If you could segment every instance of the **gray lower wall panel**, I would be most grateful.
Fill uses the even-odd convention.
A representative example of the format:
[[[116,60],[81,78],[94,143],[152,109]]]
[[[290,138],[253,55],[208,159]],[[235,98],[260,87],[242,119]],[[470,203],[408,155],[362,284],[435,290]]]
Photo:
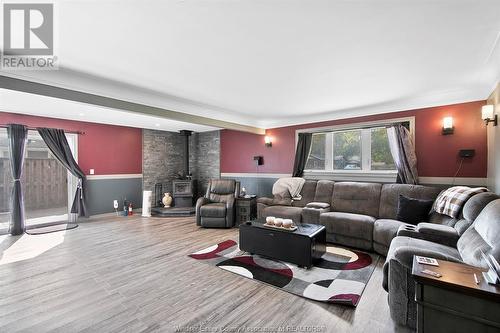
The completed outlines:
[[[241,187],[245,187],[247,194],[255,194],[259,197],[272,197],[272,188],[274,184],[278,178],[256,177],[220,177],[226,179],[235,179],[241,183]]]
[[[119,210],[123,209],[123,200],[126,199],[132,202],[134,208],[141,208],[142,204],[142,178],[125,178],[123,179],[91,179],[87,180],[87,203],[90,215],[102,214],[112,212],[114,211],[113,204],[113,200],[119,200]]]

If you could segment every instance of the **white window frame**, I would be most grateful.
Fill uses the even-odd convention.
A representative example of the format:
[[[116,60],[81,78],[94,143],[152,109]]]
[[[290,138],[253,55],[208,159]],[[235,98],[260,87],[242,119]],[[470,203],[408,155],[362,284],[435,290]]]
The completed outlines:
[[[337,181],[361,181],[372,182],[391,183],[396,181],[397,171],[393,170],[367,170],[370,168],[371,150],[371,145],[362,145],[362,168],[365,170],[333,170],[333,165],[331,165],[329,160],[333,160],[331,154],[328,147],[325,156],[325,162],[326,166],[330,170],[304,170],[304,177],[310,179],[329,179]],[[295,131],[295,147],[297,146],[299,133],[316,133],[355,130],[380,127],[389,126],[395,123],[399,123],[408,122],[410,133],[415,143],[415,116],[410,117],[405,117],[349,124],[300,129]],[[370,131],[362,131],[362,141],[369,138],[363,138],[363,135],[369,135]]]

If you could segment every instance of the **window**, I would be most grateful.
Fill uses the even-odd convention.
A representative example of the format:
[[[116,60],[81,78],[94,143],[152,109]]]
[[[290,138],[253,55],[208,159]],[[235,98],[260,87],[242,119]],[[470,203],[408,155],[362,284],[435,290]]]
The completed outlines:
[[[375,128],[371,130],[371,136],[370,140],[371,150],[371,170],[397,170],[389,147],[387,132],[386,128]]]
[[[333,132],[333,156],[334,160],[333,165],[334,170],[362,170],[362,130],[352,130],[350,131],[345,131]]]
[[[308,160],[307,160],[305,169],[312,170],[325,170],[326,166],[326,155],[325,157],[326,149],[326,139],[329,134],[325,133],[314,133],[312,137],[311,149]]]
[[[396,167],[389,146],[386,124],[375,125],[361,128],[331,130],[327,130],[313,133],[312,138],[311,150],[306,165],[306,171],[315,172],[313,171],[337,173],[345,173],[349,172],[358,173],[395,173]]]

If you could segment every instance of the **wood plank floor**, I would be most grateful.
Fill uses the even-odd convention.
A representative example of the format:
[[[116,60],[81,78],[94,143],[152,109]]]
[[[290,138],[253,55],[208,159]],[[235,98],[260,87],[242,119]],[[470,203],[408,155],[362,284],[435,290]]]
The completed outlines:
[[[223,332],[237,332],[269,332],[279,328],[313,328],[320,332],[407,332],[407,328],[395,326],[389,316],[386,293],[382,288],[382,261],[376,268],[357,308],[313,302],[188,258],[187,254],[227,239],[237,237],[237,230],[203,229],[196,227],[193,218],[151,218],[106,216],[84,222],[77,229],[44,235],[15,237],[0,236],[0,332]]]

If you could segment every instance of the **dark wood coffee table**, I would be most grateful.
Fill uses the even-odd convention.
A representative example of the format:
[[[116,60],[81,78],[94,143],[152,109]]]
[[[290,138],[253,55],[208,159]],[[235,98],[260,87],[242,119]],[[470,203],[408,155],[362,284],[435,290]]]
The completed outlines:
[[[297,230],[293,232],[273,229],[263,226],[265,222],[265,218],[260,218],[240,225],[239,233],[240,243],[240,249],[244,251],[295,264],[302,267],[310,268],[315,260],[319,259],[325,254],[326,248],[326,230],[324,226],[312,224],[299,224]]]

